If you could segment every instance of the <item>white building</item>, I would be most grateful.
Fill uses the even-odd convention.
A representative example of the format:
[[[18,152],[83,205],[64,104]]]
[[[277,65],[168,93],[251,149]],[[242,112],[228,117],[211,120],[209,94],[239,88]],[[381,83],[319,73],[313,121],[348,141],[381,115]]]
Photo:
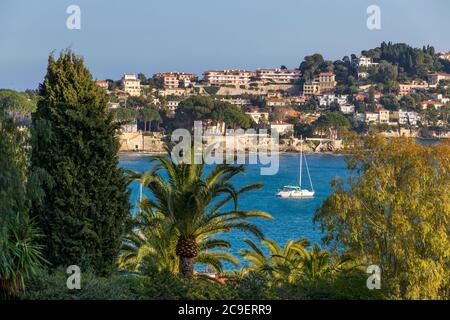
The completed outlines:
[[[374,63],[372,59],[372,58],[364,56],[359,56],[361,57],[356,58],[354,62],[358,67],[365,67],[367,68],[373,66],[378,65],[378,63]]]
[[[354,119],[359,122],[365,122],[368,124],[389,124],[389,119],[390,113],[388,110],[382,109],[377,112],[373,112],[359,113],[354,114]]]
[[[348,102],[348,98],[346,95],[342,95],[326,94],[327,95],[319,96],[319,105],[322,106],[330,106],[332,102],[335,102],[339,104],[340,105],[345,104]]]
[[[420,119],[419,114],[417,112],[411,111],[407,113],[408,117],[409,124],[412,126],[417,126],[417,124]]]
[[[284,122],[274,122],[270,124],[270,127],[271,131],[276,132],[280,135],[284,135],[289,133],[292,132],[292,133],[294,132],[294,128],[293,124],[288,123]]]
[[[221,98],[220,101],[227,102],[236,106],[240,107],[249,106],[251,103],[249,99],[244,99],[240,97],[236,97],[238,98]]]
[[[122,88],[125,92],[131,96],[139,96],[141,95],[141,91],[140,80],[138,80],[134,74],[124,74],[121,81],[122,87]]]
[[[277,68],[275,69],[256,69],[256,79],[265,83],[271,82],[280,84],[296,82],[301,76],[301,71],[297,69],[285,69]]]
[[[344,104],[340,105],[340,111],[345,114],[353,114],[355,111],[355,106],[350,104]]]
[[[175,100],[171,100],[167,101],[167,106],[170,111],[175,112],[180,102],[181,101]]]
[[[407,111],[399,110],[398,113],[399,116],[398,121],[399,125],[407,125],[408,123],[408,113]]]
[[[209,84],[218,86],[223,85],[232,85],[236,86],[241,85],[247,85],[251,80],[251,78],[255,76],[255,72],[251,71],[243,70],[209,70],[204,73],[204,80]]]

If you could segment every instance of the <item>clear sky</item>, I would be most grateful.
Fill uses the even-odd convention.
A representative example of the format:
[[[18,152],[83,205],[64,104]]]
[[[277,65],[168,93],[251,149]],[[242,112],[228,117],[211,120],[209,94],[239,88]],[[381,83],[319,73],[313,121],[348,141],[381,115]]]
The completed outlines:
[[[98,79],[110,78],[118,80],[123,72],[144,72],[147,76],[160,71],[180,71],[201,73],[206,69],[273,67],[283,65],[297,67],[305,55],[319,52],[329,59],[337,59],[347,55],[378,46],[383,41],[403,42],[416,46],[431,44],[439,50],[450,51],[450,1],[445,0],[210,0],[31,0],[0,0],[0,88],[12,88],[17,89],[36,88],[43,78],[49,53],[70,47],[83,56],[94,77]],[[377,4],[381,9],[381,30],[369,30],[366,26],[367,6]],[[81,8],[81,30],[70,30],[66,27],[67,7],[74,4]]]

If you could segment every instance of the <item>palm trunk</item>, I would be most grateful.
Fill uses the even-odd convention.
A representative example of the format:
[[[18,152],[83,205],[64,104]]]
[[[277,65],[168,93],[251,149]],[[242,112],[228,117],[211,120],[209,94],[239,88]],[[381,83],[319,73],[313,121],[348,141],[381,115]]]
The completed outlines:
[[[179,271],[183,276],[188,278],[192,278],[194,274],[194,263],[193,258],[183,257],[179,257]]]

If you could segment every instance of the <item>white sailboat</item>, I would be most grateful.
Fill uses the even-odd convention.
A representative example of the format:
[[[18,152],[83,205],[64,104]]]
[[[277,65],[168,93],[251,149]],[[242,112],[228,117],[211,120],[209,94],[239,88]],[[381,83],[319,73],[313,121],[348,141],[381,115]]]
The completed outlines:
[[[290,198],[297,199],[306,198],[310,198],[314,197],[315,193],[312,182],[308,166],[306,157],[303,153],[303,141],[301,138],[300,159],[300,166],[298,182],[298,186],[294,186],[290,185],[284,186],[282,190],[277,193],[277,196],[283,198]],[[304,157],[307,172],[310,184],[311,190],[303,189],[302,186],[302,175],[303,159]]]

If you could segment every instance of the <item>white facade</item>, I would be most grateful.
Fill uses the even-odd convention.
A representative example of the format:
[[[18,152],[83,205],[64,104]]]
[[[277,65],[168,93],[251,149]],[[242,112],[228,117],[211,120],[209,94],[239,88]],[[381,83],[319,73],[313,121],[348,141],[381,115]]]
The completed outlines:
[[[279,68],[275,69],[256,69],[256,79],[265,83],[269,82],[278,83],[290,83],[294,82],[300,78],[301,74],[300,70],[296,69],[283,69]]]
[[[274,123],[271,123],[270,126],[271,131],[278,132],[279,135],[283,135],[294,131],[294,127],[293,124],[286,123],[282,122],[278,122]]]
[[[340,111],[345,114],[353,114],[355,111],[355,106],[353,105],[347,104],[343,104],[341,105],[340,106]]]
[[[384,109],[377,112],[356,113],[354,116],[354,120],[361,122],[365,122],[368,124],[372,123],[383,124],[389,124],[390,111]]]
[[[319,105],[322,106],[331,106],[329,105],[333,102],[337,102],[340,105],[345,104],[348,102],[348,98],[346,95],[342,95],[326,94],[327,95],[319,96]]]
[[[122,89],[131,96],[139,96],[141,95],[141,91],[140,80],[138,80],[134,74],[124,74],[121,81],[122,85]]]
[[[176,111],[177,108],[180,102],[181,101],[173,100],[169,100],[168,102],[167,100],[167,105],[170,111]]]
[[[236,106],[241,107],[250,105],[251,103],[249,99],[244,99],[239,97],[237,98],[221,98],[220,101],[227,102]]]
[[[399,113],[398,111],[399,116],[398,123],[401,125],[407,125],[408,123],[408,113],[407,111],[399,110]]]
[[[247,85],[251,80],[251,78],[255,76],[255,72],[244,70],[211,70],[204,73],[204,77],[205,81],[212,85],[218,85],[216,86],[225,85]]]
[[[359,67],[368,67],[373,66],[379,64],[373,62],[372,58],[364,56],[361,56],[356,59],[355,64]]]

